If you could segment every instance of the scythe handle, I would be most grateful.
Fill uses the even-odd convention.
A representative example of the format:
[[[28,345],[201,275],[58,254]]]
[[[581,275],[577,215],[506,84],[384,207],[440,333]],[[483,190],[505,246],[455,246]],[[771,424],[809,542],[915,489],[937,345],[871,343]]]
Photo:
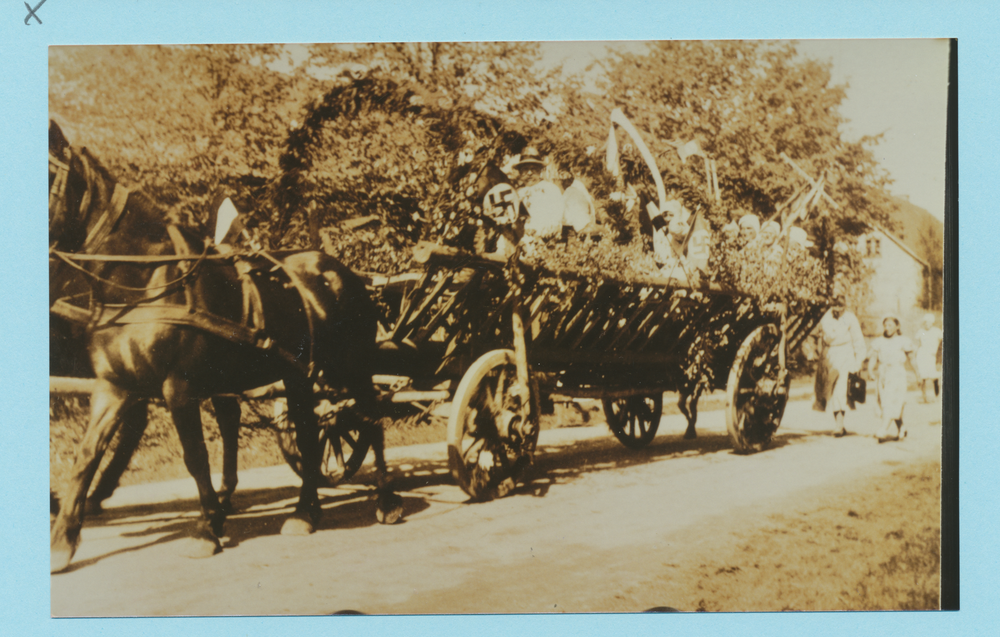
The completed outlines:
[[[611,121],[622,127],[630,136],[636,145],[651,171],[656,186],[661,211],[665,205],[666,199],[665,188],[659,171],[652,155],[640,136],[638,131],[618,107],[611,112]]]

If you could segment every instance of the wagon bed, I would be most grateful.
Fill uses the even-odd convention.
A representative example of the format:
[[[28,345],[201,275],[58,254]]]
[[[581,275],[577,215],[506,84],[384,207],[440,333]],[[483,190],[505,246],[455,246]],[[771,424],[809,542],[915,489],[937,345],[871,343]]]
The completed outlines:
[[[790,380],[784,360],[814,328],[824,308],[812,305],[792,316],[783,304],[758,305],[753,299],[710,283],[696,288],[674,279],[652,277],[623,280],[591,277],[575,271],[555,271],[422,242],[414,250],[415,271],[393,276],[368,275],[370,288],[383,309],[376,373],[396,381],[392,398],[401,403],[403,396],[424,402],[452,400],[448,431],[450,469],[462,488],[474,498],[496,497],[510,490],[530,461],[537,441],[540,398],[551,394],[602,399],[611,430],[627,446],[639,448],[653,440],[661,413],[664,391],[691,391],[695,382],[707,383],[706,389],[727,389],[727,424],[737,451],[764,449],[781,420]]]

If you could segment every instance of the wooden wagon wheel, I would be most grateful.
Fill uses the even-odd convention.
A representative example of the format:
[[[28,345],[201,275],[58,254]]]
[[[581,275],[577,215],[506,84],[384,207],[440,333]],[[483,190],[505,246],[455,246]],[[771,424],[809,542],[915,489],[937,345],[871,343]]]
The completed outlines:
[[[320,468],[320,487],[334,487],[354,476],[362,465],[371,446],[370,434],[360,419],[348,410],[343,410],[335,414],[329,412],[320,419],[319,435],[322,457]],[[286,409],[284,401],[276,401],[275,407],[276,437],[279,448],[285,460],[298,476],[302,477],[302,464],[294,427],[288,418],[281,416],[280,412]]]
[[[456,481],[473,500],[481,501],[503,496],[510,492],[529,464],[538,438],[537,387],[526,388],[530,396],[525,402],[515,387],[517,375],[514,352],[507,350],[494,350],[477,359],[463,377],[455,393],[448,425],[448,446],[450,470]]]
[[[759,452],[767,447],[779,425],[787,403],[790,377],[781,364],[779,353],[781,338],[777,326],[765,325],[756,329],[745,339],[737,352],[728,378],[726,417],[727,428],[736,450],[742,453]]]
[[[604,399],[603,403],[606,419],[614,435],[627,447],[634,449],[640,449],[651,443],[656,434],[662,414],[662,393],[644,396],[633,396],[616,399]]]

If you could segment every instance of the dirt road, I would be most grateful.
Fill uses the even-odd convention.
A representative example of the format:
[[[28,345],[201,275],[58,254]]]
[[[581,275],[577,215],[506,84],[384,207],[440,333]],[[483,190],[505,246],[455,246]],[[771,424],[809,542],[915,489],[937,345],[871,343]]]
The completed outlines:
[[[53,616],[326,614],[347,610],[375,613],[570,612],[641,611],[657,605],[695,611],[669,596],[703,585],[705,577],[726,577],[704,569],[711,557],[730,553],[748,533],[763,530],[775,542],[809,542],[800,535],[784,537],[774,521],[825,507],[849,503],[902,468],[933,465],[940,457],[940,405],[919,405],[911,393],[908,440],[878,445],[871,436],[877,426],[868,406],[848,416],[848,425],[857,435],[834,439],[831,416],[811,411],[809,400],[791,402],[773,448],[750,457],[733,454],[720,410],[700,414],[698,441],[682,441],[683,418],[665,416],[654,444],[639,453],[622,448],[603,424],[542,431],[533,482],[504,500],[470,505],[448,475],[445,446],[438,444],[389,449],[388,459],[406,506],[405,522],[389,527],[377,525],[364,473],[350,486],[322,491],[324,516],[317,534],[306,537],[281,537],[280,526],[297,496],[297,479],[285,466],[243,472],[234,502],[241,511],[227,522],[226,550],[212,559],[194,560],[179,557],[195,506],[193,480],[121,488],[107,504],[107,512],[86,525],[71,571],[51,577]],[[908,529],[937,519],[903,520]],[[900,509],[891,515],[905,518],[907,509],[894,498]]]

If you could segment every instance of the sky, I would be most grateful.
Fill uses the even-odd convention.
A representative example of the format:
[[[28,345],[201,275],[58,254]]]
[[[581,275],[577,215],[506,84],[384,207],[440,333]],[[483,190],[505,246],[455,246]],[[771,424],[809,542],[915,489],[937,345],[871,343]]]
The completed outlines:
[[[836,85],[847,84],[846,99],[841,105],[841,114],[850,121],[840,131],[847,141],[855,141],[863,136],[885,134],[873,151],[881,166],[887,170],[894,181],[889,191],[925,209],[941,221],[944,217],[944,183],[948,61],[948,39],[899,39],[831,40],[799,40],[796,45],[801,56],[832,63],[831,82]],[[549,42],[543,44],[543,62],[552,65],[563,63],[565,72],[583,71],[596,57],[604,54],[607,44],[639,51],[636,43]]]

